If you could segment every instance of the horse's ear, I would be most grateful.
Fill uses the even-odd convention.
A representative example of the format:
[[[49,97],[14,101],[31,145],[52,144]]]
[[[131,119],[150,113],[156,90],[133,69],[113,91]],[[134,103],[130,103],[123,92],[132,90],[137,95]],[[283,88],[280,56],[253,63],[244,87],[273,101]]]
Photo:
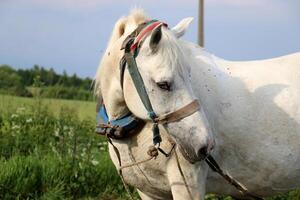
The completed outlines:
[[[116,23],[113,30],[109,43],[110,45],[113,41],[114,42],[117,40],[124,34],[126,26],[127,20],[127,18],[123,17],[119,19]]]
[[[187,17],[189,18],[185,18],[180,21],[176,26],[171,29],[174,34],[177,38],[179,38],[184,35],[191,22],[193,21],[193,17]]]
[[[124,34],[126,26],[125,27],[127,20],[123,18],[121,18],[117,23],[115,26],[115,27],[117,30],[119,35],[118,36],[120,37]]]
[[[162,37],[162,31],[161,29],[162,25],[161,25],[158,27],[154,30],[153,30],[150,41],[150,48],[153,50],[151,51],[156,51],[158,45]]]

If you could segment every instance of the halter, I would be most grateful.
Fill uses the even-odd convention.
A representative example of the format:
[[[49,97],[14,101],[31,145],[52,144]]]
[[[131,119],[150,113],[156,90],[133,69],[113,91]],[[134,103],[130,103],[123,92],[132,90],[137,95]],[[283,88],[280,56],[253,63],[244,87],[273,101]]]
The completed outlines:
[[[154,111],[150,100],[146,90],[144,82],[141,76],[137,66],[135,58],[138,56],[139,49],[140,49],[143,42],[150,33],[157,28],[160,28],[161,25],[167,27],[167,24],[154,20],[141,25],[145,26],[138,35],[134,37],[131,33],[126,39],[121,48],[126,50],[123,58],[121,62],[122,66],[120,67],[125,68],[127,62],[127,68],[132,79],[135,87],[142,102],[144,106],[147,111],[148,116],[153,123],[153,129],[152,127],[153,137],[153,145],[160,144],[162,140],[160,134],[158,124],[165,124],[178,121],[193,114],[194,113],[199,110],[200,106],[197,100],[194,100],[188,104],[178,109],[177,111],[171,112],[159,117]],[[136,34],[135,30],[133,33]],[[123,74],[124,77],[124,71]]]
[[[143,104],[147,111],[148,117],[153,123],[152,131],[153,133],[153,145],[159,145],[162,141],[158,124],[165,124],[178,121],[193,114],[200,109],[199,101],[195,100],[173,112],[168,113],[161,116],[158,116],[153,109],[152,105],[147,92],[145,88],[145,85],[143,80],[138,69],[135,58],[137,57],[140,49],[144,40],[150,35],[152,31],[161,26],[167,27],[167,24],[160,22],[156,20],[152,20],[141,24],[124,40],[122,47],[124,50],[124,55],[120,62],[120,83],[123,90],[124,73],[126,66],[133,81],[134,85]],[[108,118],[104,105],[103,104],[98,113],[98,116],[100,116],[104,122],[97,125],[96,132],[107,136],[114,139],[121,139],[127,136],[129,132],[137,128],[138,125],[141,120],[134,116],[131,112],[126,114],[125,116],[111,121]],[[168,154],[162,152],[166,155]]]

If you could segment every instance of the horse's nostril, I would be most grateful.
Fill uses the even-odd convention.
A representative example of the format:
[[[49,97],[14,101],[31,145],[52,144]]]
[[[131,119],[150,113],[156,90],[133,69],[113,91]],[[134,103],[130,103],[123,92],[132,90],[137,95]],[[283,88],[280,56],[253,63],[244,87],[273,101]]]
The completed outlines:
[[[201,148],[198,152],[198,157],[206,157],[208,153],[208,146],[205,146]]]

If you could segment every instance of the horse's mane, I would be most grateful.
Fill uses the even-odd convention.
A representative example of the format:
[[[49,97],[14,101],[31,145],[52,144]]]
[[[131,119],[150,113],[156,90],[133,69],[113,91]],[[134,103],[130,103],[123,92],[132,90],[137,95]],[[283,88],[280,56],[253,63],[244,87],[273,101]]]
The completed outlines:
[[[106,50],[103,54],[102,58],[107,55],[108,51],[113,47],[113,45],[118,39],[126,34],[130,34],[130,33],[128,29],[130,26],[132,30],[136,27],[141,23],[144,22],[149,19],[149,18],[144,11],[144,10],[138,8],[134,8],[130,13],[128,16],[121,16],[115,24],[109,40],[107,46]],[[100,72],[101,62],[100,64],[93,82],[94,88],[94,94],[98,96],[101,96],[100,85]],[[118,63],[116,63],[117,67]]]

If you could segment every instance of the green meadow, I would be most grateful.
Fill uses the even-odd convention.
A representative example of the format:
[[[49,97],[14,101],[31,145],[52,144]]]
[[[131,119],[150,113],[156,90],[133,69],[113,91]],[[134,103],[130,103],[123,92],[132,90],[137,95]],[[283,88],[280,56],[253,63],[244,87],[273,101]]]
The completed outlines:
[[[39,99],[39,101],[35,98],[21,97],[6,95],[1,95],[0,93],[0,112],[9,112],[18,108],[27,107],[33,107],[33,109],[36,105],[38,101],[48,108],[50,112],[57,116],[62,108],[68,108],[74,112],[78,115],[79,119],[83,120],[84,119],[94,120],[95,118],[96,110],[95,112],[96,104],[97,103],[90,101],[71,100],[57,99],[44,99],[46,98]]]
[[[27,98],[3,95],[0,95],[0,200],[28,199],[43,199],[47,200],[64,199],[105,199],[109,200],[114,199],[128,199],[118,175],[109,157],[105,138],[99,136],[94,133],[95,123],[95,102],[33,98]]]
[[[72,100],[63,100],[19,97],[4,95],[0,95],[0,200],[28,199],[53,200],[75,199],[98,200],[113,200],[130,199],[125,191],[120,179],[109,157],[107,143],[105,138],[99,136],[94,133],[95,123],[95,109],[96,103],[92,102]],[[300,191],[293,191],[287,194],[273,198],[271,200],[300,200]],[[211,194],[206,196],[206,200],[232,200],[232,197],[218,197]],[[139,199],[137,193],[133,190],[136,199]]]

